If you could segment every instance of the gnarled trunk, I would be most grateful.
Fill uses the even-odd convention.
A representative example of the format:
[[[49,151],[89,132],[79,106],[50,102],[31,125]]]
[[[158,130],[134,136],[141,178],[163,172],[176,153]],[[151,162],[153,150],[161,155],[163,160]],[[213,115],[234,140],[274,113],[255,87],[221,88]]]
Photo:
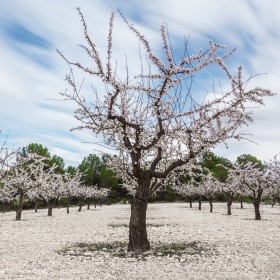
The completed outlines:
[[[17,221],[21,220],[22,211],[23,207],[23,202],[24,194],[22,190],[19,190],[19,203],[18,208],[16,212],[16,219]]]
[[[147,201],[147,200],[142,199],[135,196],[132,201],[131,206],[131,214],[129,226],[129,238],[128,251],[132,251],[141,253],[146,251],[150,249],[150,244],[147,237],[146,223]]]

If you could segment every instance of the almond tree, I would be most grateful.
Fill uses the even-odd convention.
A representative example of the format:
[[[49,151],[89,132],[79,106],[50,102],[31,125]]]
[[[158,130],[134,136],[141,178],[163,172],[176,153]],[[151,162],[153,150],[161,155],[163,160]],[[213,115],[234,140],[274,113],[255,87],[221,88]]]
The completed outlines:
[[[109,194],[109,190],[105,188],[100,188],[100,189],[96,186],[85,186],[83,190],[84,191],[84,195],[88,203],[87,211],[88,210],[90,209],[90,204],[91,200],[94,200],[94,205],[96,209],[96,204],[99,199],[100,204],[101,206],[101,200],[106,198]]]
[[[73,174],[66,173],[62,175],[63,179],[63,186],[61,189],[61,197],[66,198],[67,200],[67,214],[71,213],[70,212],[69,210],[70,204],[70,198],[75,197],[77,189],[79,189],[81,186],[81,178],[82,174],[78,172],[76,172],[76,174],[71,175]]]
[[[278,158],[278,155],[275,155],[273,159],[268,163],[268,169],[273,179],[273,184],[271,190],[270,196],[272,197],[272,208],[277,200],[278,201],[280,205],[280,162]]]
[[[48,216],[52,216],[52,210],[56,201],[60,198],[63,191],[64,183],[63,179],[62,174],[58,174],[55,172],[56,166],[57,165],[54,165],[45,170],[45,166],[44,163],[37,166],[32,171],[32,175],[34,182],[35,187],[34,190],[34,197],[38,197],[38,196],[46,202],[48,210]]]
[[[7,145],[7,141],[5,140],[0,146],[0,181],[8,174],[9,168],[15,158],[15,156],[17,152],[17,150],[9,149]],[[1,129],[0,132],[1,134]]]
[[[192,208],[193,197],[196,195],[195,189],[191,183],[192,182],[184,183],[178,182],[172,186],[172,188],[175,192],[181,196],[185,197],[189,199],[190,208]]]
[[[102,60],[97,47],[89,35],[87,26],[82,14],[79,10],[83,27],[84,34],[87,45],[82,46],[89,58],[91,67],[78,62],[73,62],[65,57],[60,53],[71,69],[66,79],[73,91],[66,91],[61,93],[64,98],[76,102],[77,108],[73,116],[82,124],[75,128],[81,130],[86,129],[103,136],[105,145],[112,147],[119,152],[117,165],[111,166],[126,179],[133,194],[129,227],[129,239],[128,250],[142,252],[150,249],[146,227],[147,198],[158,190],[173,173],[186,167],[193,160],[207,150],[229,139],[235,139],[239,140],[243,138],[237,130],[240,126],[249,124],[252,120],[251,111],[247,107],[247,103],[252,109],[252,104],[263,104],[263,97],[273,95],[270,90],[258,88],[248,89],[248,80],[243,81],[241,67],[239,67],[236,75],[232,74],[225,64],[225,60],[231,56],[234,51],[226,52],[226,47],[210,41],[208,50],[199,50],[195,55],[187,55],[177,62],[170,47],[165,25],[160,27],[163,53],[156,55],[147,39],[131,24],[123,17],[124,21],[128,28],[137,38],[141,45],[139,55],[140,65],[138,74],[131,76],[127,65],[127,72],[124,78],[117,68],[113,69],[112,54],[113,29],[114,13],[110,18],[108,39],[107,58]],[[205,98],[198,92],[195,99],[191,87],[194,77],[210,66],[218,68],[226,76],[232,88],[218,95],[212,95]],[[82,94],[82,87],[75,82],[73,68],[80,70],[91,78],[93,83],[97,80],[101,81],[104,85],[103,89],[96,90],[89,98]],[[138,70],[133,67],[133,73]]]
[[[16,213],[16,220],[21,220],[23,205],[25,199],[30,198],[31,194],[35,187],[35,183],[33,179],[33,170],[37,168],[39,164],[41,165],[44,158],[39,156],[35,154],[29,154],[26,158],[18,157],[15,163],[11,167],[8,174],[4,179],[4,187],[7,193],[14,199],[18,198],[18,207]]]
[[[231,168],[228,167],[226,168],[228,172],[228,176],[225,182],[220,184],[220,190],[226,195],[227,203],[227,215],[231,215],[231,208],[233,201],[234,196],[242,191],[239,189],[240,183],[237,179],[238,179],[238,170],[237,172],[238,167],[236,166],[231,166]]]
[[[255,220],[261,220],[260,209],[260,204],[263,196],[267,195],[267,196],[271,193],[271,189],[273,182],[273,176],[269,173],[268,166],[264,165],[260,168],[254,164],[249,162],[243,166],[239,171],[237,175],[237,180],[239,183],[239,185],[242,189],[242,191],[251,197],[254,206],[255,214]]]
[[[214,212],[213,211],[213,204],[214,194],[220,190],[221,183],[210,173],[208,173],[204,178],[200,186],[199,190],[200,194],[208,199],[210,206],[210,213]]]

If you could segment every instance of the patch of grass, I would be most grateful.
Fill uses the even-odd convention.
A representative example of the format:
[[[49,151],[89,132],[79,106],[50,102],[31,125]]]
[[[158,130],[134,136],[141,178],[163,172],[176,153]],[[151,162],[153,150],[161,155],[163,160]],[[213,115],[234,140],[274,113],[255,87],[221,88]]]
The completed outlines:
[[[57,253],[68,256],[77,257],[84,257],[91,258],[100,255],[106,257],[135,258],[139,260],[145,260],[149,257],[154,257],[158,258],[167,257],[175,257],[180,261],[185,260],[190,257],[200,256],[201,257],[206,257],[215,254],[213,250],[204,245],[202,245],[198,242],[184,243],[178,243],[162,244],[160,243],[152,245],[150,250],[143,253],[127,252],[127,242],[116,241],[107,243],[106,242],[94,243],[78,243],[64,248]]]

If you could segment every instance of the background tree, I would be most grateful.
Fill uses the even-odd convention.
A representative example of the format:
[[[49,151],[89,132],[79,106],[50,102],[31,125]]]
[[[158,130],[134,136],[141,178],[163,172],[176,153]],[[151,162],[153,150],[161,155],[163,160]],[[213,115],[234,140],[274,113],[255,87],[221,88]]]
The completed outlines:
[[[271,188],[273,184],[273,176],[270,174],[267,166],[262,164],[260,168],[258,164],[253,164],[251,161],[241,166],[241,169],[239,169],[236,178],[237,183],[241,187],[243,192],[248,194],[252,198],[252,202],[254,206],[255,214],[255,220],[261,220],[260,207],[261,201],[263,196],[271,194]]]
[[[97,155],[91,154],[90,155],[84,158],[82,162],[78,167],[79,172],[82,174],[82,180],[85,185],[93,185],[100,184],[100,168],[102,164],[101,160]]]
[[[15,157],[18,150],[13,149],[9,149],[9,148],[7,145],[7,139],[5,139],[0,145],[0,185],[1,183],[1,179],[2,179],[8,174],[10,167],[11,163],[12,164],[16,157]],[[0,131],[0,135],[2,133],[1,129]]]
[[[247,125],[252,121],[251,111],[246,107],[247,103],[252,109],[252,104],[263,104],[263,97],[273,95],[269,90],[258,88],[248,89],[248,80],[243,81],[241,67],[237,69],[237,74],[231,74],[224,61],[231,56],[233,52],[226,52],[224,46],[213,42],[209,42],[209,49],[183,58],[176,62],[170,47],[165,25],[160,28],[163,54],[157,55],[153,52],[149,41],[131,24],[123,17],[130,31],[137,37],[141,44],[140,53],[140,63],[139,72],[135,76],[136,66],[133,66],[133,75],[129,74],[128,63],[126,66],[127,72],[125,76],[112,67],[112,38],[114,14],[110,17],[107,53],[107,58],[103,62],[96,46],[89,35],[86,23],[82,14],[79,10],[83,26],[87,46],[82,46],[91,60],[89,66],[76,62],[71,62],[60,53],[71,69],[70,74],[65,77],[74,92],[66,91],[62,93],[63,97],[69,100],[75,101],[78,107],[74,114],[81,124],[77,129],[88,129],[94,133],[100,133],[104,138],[104,142],[119,152],[118,158],[113,158],[110,162],[115,170],[133,195],[129,228],[129,239],[128,250],[142,252],[150,249],[146,227],[147,198],[164,185],[168,179],[178,171],[188,167],[190,163],[203,153],[218,144],[230,139],[243,139],[242,135],[238,134],[237,129],[242,125]],[[231,90],[206,98],[200,95],[195,98],[191,88],[194,76],[210,65],[216,65],[227,77],[231,85]],[[103,82],[104,86],[101,94],[94,93],[89,100],[82,95],[80,85],[76,84],[74,77],[73,66],[90,76],[95,82],[95,78]]]
[[[272,197],[272,208],[277,200],[280,206],[280,161],[278,157],[280,155],[275,155],[273,159],[268,163],[268,169],[272,177],[273,183],[272,183],[270,196]]]

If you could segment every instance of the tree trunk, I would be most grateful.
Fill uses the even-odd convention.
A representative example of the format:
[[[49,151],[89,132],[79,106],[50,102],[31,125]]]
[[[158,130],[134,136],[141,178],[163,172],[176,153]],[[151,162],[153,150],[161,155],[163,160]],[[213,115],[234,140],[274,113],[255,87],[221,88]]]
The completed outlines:
[[[83,204],[83,200],[81,198],[79,201],[79,205],[78,212],[81,212]]]
[[[35,198],[35,211],[37,214],[38,210],[38,198]]]
[[[20,190],[19,193],[19,203],[18,208],[16,212],[16,219],[17,221],[21,220],[22,211],[23,207],[23,202],[24,194],[22,190]]]
[[[273,196],[272,203],[272,207],[274,207],[276,200],[275,196],[274,198]]]
[[[227,205],[228,213],[226,214],[231,215],[231,207],[234,194],[235,193],[230,192],[228,193],[227,194]]]
[[[95,202],[94,200],[94,208],[96,208],[97,204],[96,200]]]
[[[230,197],[228,197],[227,205],[228,211],[228,215],[231,215],[231,209],[232,201]]]
[[[51,201],[47,201],[48,215],[48,216],[52,216],[53,203]]]
[[[198,201],[199,205],[199,210],[201,210],[201,205],[202,203],[199,197]]]
[[[243,201],[242,200],[240,201],[241,209],[243,209]]]
[[[192,207],[192,198],[189,199],[190,207],[191,209]]]
[[[4,215],[5,211],[5,202],[3,202],[2,205],[3,206],[2,208],[2,212]]]
[[[211,199],[209,200],[210,208],[210,213],[213,213],[213,204]]]
[[[261,220],[260,209],[260,203],[258,201],[254,201],[253,205],[254,203],[255,216],[255,220]]]
[[[88,203],[87,206],[87,210],[90,210],[90,203]]]
[[[66,204],[67,214],[71,213],[70,212],[69,208],[70,210],[70,204],[69,197],[66,202]]]
[[[147,237],[146,224],[146,222],[147,200],[144,200],[139,198],[135,196],[132,201],[131,206],[131,214],[129,226],[129,238],[128,251],[132,251],[137,252],[139,253],[144,252],[150,249],[150,245]]]

